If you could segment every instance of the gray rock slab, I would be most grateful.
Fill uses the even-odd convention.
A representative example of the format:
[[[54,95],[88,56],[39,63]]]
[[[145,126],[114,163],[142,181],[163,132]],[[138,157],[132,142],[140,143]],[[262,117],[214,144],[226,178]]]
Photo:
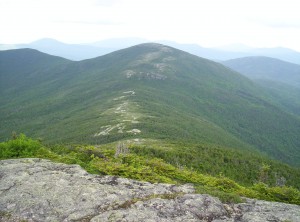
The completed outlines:
[[[167,184],[154,184],[111,176],[105,176],[91,175],[77,165],[68,165],[41,159],[16,159],[0,161],[0,221],[41,221],[45,222],[62,221],[91,221],[95,222],[116,221],[210,221],[244,222],[253,221],[287,221],[300,222],[300,206],[287,204],[247,199],[246,203],[229,205],[221,203],[217,198],[208,195],[194,194],[194,187],[189,184],[178,186]]]

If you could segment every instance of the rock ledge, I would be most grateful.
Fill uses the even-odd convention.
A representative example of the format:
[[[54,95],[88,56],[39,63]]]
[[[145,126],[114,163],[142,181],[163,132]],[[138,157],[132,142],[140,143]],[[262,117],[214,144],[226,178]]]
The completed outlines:
[[[217,199],[208,195],[194,194],[194,187],[188,184],[181,186],[166,184],[153,184],[146,182],[141,182],[113,176],[99,176],[89,174],[77,165],[68,165],[41,159],[15,159],[0,161],[0,221],[55,221],[91,221],[95,222],[118,221],[164,221],[215,221],[239,222],[262,221],[291,221],[295,222],[300,221],[300,206],[281,203],[247,199],[246,203],[229,205],[223,204]]]

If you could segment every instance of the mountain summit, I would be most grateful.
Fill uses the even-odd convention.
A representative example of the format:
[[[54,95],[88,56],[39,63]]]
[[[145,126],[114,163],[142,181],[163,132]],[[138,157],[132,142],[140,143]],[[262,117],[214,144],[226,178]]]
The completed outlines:
[[[105,143],[127,138],[136,139],[162,139],[174,141],[188,141],[192,143],[201,143],[238,149],[259,150],[273,157],[292,164],[299,165],[300,151],[300,142],[298,138],[300,127],[300,119],[285,112],[275,105],[263,92],[260,87],[256,85],[250,80],[222,65],[161,44],[146,43],[111,53],[97,58],[74,62],[55,57],[59,62],[55,64],[51,62],[54,57],[49,56],[49,64],[37,60],[27,65],[23,72],[20,68],[24,63],[24,59],[18,56],[9,57],[10,54],[26,54],[31,57],[32,52],[23,49],[0,52],[1,88],[0,110],[1,134],[1,140],[5,140],[12,131],[23,132],[31,136],[40,137],[49,142],[78,142]],[[43,53],[36,52],[40,57],[44,57]]]

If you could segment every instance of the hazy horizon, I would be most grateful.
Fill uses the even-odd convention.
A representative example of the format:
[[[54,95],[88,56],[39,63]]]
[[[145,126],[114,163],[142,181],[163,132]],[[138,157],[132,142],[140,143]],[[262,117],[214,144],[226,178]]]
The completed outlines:
[[[90,43],[113,38],[122,38],[133,37],[145,39],[154,42],[160,40],[168,40],[180,43],[197,44],[204,47],[217,47],[235,44],[240,44],[256,48],[267,48],[282,47],[300,51],[300,13],[298,13],[298,2],[294,0],[281,0],[273,1],[247,0],[243,1],[235,0],[222,1],[218,0],[212,0],[206,1],[202,0],[170,1],[147,0],[143,1],[133,0],[79,0],[75,1],[67,0],[60,1],[56,0],[29,0],[25,1],[19,0],[0,0],[0,27],[2,31],[0,38],[0,44],[10,44],[27,43],[46,38],[56,39],[61,42],[72,44]]]
[[[264,49],[275,49],[280,48],[294,51],[300,53],[300,50],[295,49],[291,48],[278,46],[272,47],[254,47],[244,44],[240,43],[236,43],[207,47],[197,43],[192,42],[188,42],[184,43],[172,40],[166,39],[154,40],[150,40],[142,38],[134,37],[115,38],[103,39],[98,41],[88,42],[71,42],[73,43],[61,41],[57,39],[46,37],[38,39],[28,42],[24,42],[9,44],[4,44],[0,42],[0,47],[2,44],[1,50],[17,49],[19,45],[29,45],[43,41],[53,41],[64,44],[69,45],[78,45],[96,47],[104,47],[110,48],[111,44],[105,45],[102,43],[109,42],[113,42],[111,41],[117,42],[118,40],[123,41],[118,43],[115,47],[111,49],[117,50],[144,43],[157,43],[161,44],[168,45],[168,42],[181,45],[196,45],[204,48],[211,49],[215,49],[220,51],[229,52],[251,52],[251,50]],[[172,44],[168,46],[174,47]],[[136,42],[132,41],[136,39]],[[101,43],[101,45],[97,44]]]

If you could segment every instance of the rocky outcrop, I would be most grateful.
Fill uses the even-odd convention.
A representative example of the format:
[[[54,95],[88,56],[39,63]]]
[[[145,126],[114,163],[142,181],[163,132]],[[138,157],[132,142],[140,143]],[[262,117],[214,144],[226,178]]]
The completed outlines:
[[[0,221],[91,221],[95,222],[116,221],[212,221],[225,221],[230,222],[245,221],[300,221],[300,206],[287,204],[247,199],[245,203],[228,205],[222,203],[216,198],[207,195],[195,194],[192,185],[175,186],[168,184],[154,184],[110,176],[99,176],[89,174],[77,165],[68,165],[40,159],[17,159],[0,161]]]

